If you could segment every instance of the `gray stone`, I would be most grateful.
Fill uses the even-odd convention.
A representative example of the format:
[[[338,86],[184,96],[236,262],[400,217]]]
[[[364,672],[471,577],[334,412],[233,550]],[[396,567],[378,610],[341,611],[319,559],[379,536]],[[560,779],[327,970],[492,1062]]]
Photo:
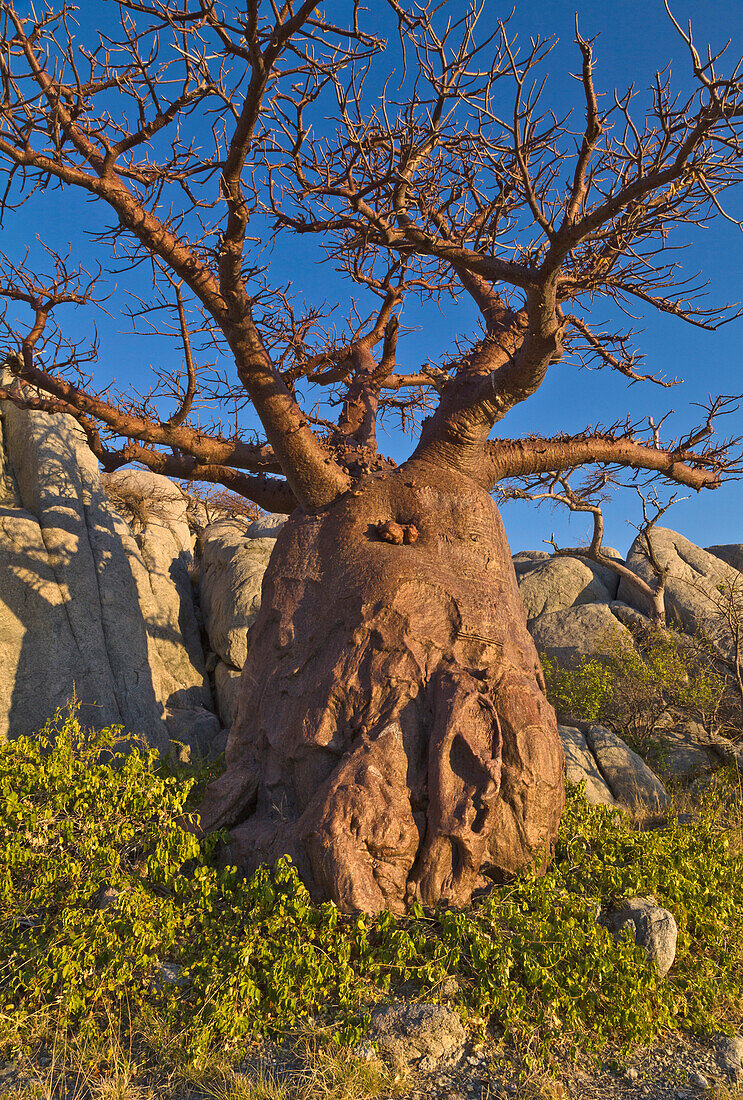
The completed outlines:
[[[143,603],[148,632],[156,650],[159,685],[158,695],[165,701],[167,707],[178,709],[212,707],[212,700],[207,678],[191,578],[193,567],[193,538],[188,521],[187,500],[177,485],[165,477],[147,471],[121,470],[104,478],[104,487],[115,508],[127,521],[136,543],[147,574],[141,577],[141,585],[149,588],[150,598]],[[180,739],[183,724],[177,719],[178,730],[170,734]],[[133,572],[138,572],[138,562],[133,562]],[[165,715],[170,730],[170,718]]]
[[[177,964],[168,961],[158,964],[157,971],[156,984],[162,986],[174,986],[179,988],[183,988],[188,984],[187,979],[182,976],[183,967]]]
[[[551,553],[539,550],[521,551],[512,556],[512,560],[517,577],[531,570],[551,558]]]
[[[96,892],[91,899],[90,904],[93,909],[102,911],[103,910],[117,908],[120,895],[120,891],[113,887],[108,883],[104,883]]]
[[[586,741],[611,792],[618,801],[630,806],[641,807],[651,810],[664,809],[669,803],[669,796],[663,784],[642,759],[617,735],[603,726],[595,725],[586,730]]]
[[[726,544],[711,546],[704,549],[709,553],[735,568],[738,572],[743,572],[743,543],[739,544]]]
[[[218,660],[214,671],[215,689],[219,713],[223,726],[228,729],[232,727],[237,711],[238,695],[241,672]]]
[[[575,786],[585,780],[585,798],[591,804],[596,805],[601,804],[614,806],[618,804],[599,769],[595,759],[589,749],[585,735],[578,728],[562,725],[557,725],[565,756],[566,781]]]
[[[467,1037],[459,1017],[450,1007],[429,1003],[410,1003],[400,1002],[377,1008],[372,1014],[370,1032],[382,1052],[387,1054],[400,1064],[410,1064],[424,1058],[438,1059],[461,1047]]]
[[[247,655],[247,634],[260,609],[262,579],[276,539],[248,537],[244,525],[230,521],[219,521],[206,528],[201,540],[202,554],[200,588],[202,612],[211,647],[225,663],[237,669],[242,668]]]
[[[718,1065],[722,1071],[732,1076],[736,1076],[743,1073],[743,1037],[736,1035],[732,1036],[718,1036],[715,1043]]]
[[[0,626],[4,647],[0,684],[0,738],[33,733],[75,693],[82,703],[81,720],[87,725],[123,724],[163,751],[168,747],[167,729],[162,719],[164,700],[158,695],[157,656],[153,639],[148,634],[139,599],[150,600],[145,569],[126,524],[113,513],[102,490],[97,462],[87,447],[82,432],[71,417],[20,410],[7,401],[3,408],[4,445],[22,506],[11,505],[0,508]]]
[[[601,914],[600,920],[615,936],[619,936],[622,931],[629,928],[634,934],[635,943],[645,948],[649,961],[660,977],[664,977],[670,969],[675,958],[678,933],[678,929],[673,915],[667,910],[658,906],[653,897],[634,897]]]
[[[222,723],[217,715],[203,707],[166,707],[165,717],[171,741],[188,749],[188,753],[182,755],[182,759],[196,760],[208,758],[214,741],[222,731]]]
[[[194,537],[188,520],[189,500],[177,484],[166,477],[147,470],[131,469],[121,469],[102,476],[103,487],[111,503],[127,522],[136,536],[141,531],[147,531],[152,540],[162,539],[166,534],[168,552],[172,541],[178,554],[185,554],[185,561],[193,562]]]
[[[3,661],[0,670],[0,738],[35,732],[75,693],[82,704],[80,719],[86,726],[121,724],[164,752],[170,748],[164,708],[208,705],[210,699],[197,628],[187,621],[190,584],[184,563],[185,588],[174,578],[188,532],[171,516],[168,523],[142,524],[140,547],[123,517],[114,510],[104,490],[98,465],[79,426],[72,417],[18,409],[7,401],[0,409],[4,503],[0,507],[0,628],[3,638]],[[153,477],[173,508],[181,499],[180,491],[168,481],[149,474],[148,485]],[[6,373],[3,383],[13,384]]]
[[[230,732],[226,729],[222,729],[218,735],[212,740],[207,758],[207,762],[212,763],[216,761],[225,754]]]
[[[701,1091],[707,1091],[710,1087],[710,1083],[707,1077],[697,1069],[692,1069],[689,1073],[689,1083],[695,1088]]]
[[[252,538],[277,538],[281,530],[288,519],[287,515],[268,513],[257,518],[251,522],[247,528],[246,533],[247,537]]]
[[[735,751],[733,745],[725,739],[708,733],[699,723],[689,720],[656,730],[651,759],[666,774],[684,782],[692,781],[701,775],[709,773],[723,766],[733,758]]]
[[[631,632],[640,631],[647,631],[652,629],[652,621],[649,616],[636,609],[628,604],[618,600],[614,600],[609,605],[612,613],[622,625],[626,626]]]
[[[581,658],[599,653],[621,642],[632,645],[632,638],[626,627],[622,625],[612,613],[608,604],[591,603],[541,615],[529,622],[529,630],[539,652],[556,661],[562,667],[573,667],[578,664]]]
[[[570,556],[555,556],[518,577],[519,590],[528,620],[576,606],[597,603],[610,603],[611,594],[598,575],[586,562]]]
[[[668,570],[664,598],[667,619],[689,634],[703,631],[720,646],[721,652],[726,653],[730,646],[726,628],[716,610],[720,597],[719,588],[740,582],[740,573],[719,557],[700,548],[678,533],[667,528],[653,527],[650,536],[653,550],[660,565]],[[638,535],[631,548],[626,562],[632,570],[648,582],[655,577]],[[644,612],[648,610],[642,596],[633,586],[623,579],[619,586],[618,599]]]
[[[574,554],[575,559],[584,562],[597,576],[609,593],[612,600],[616,598],[620,578],[618,573],[609,567],[598,563],[589,558]],[[603,556],[623,564],[625,560],[617,549],[606,546],[601,548]]]

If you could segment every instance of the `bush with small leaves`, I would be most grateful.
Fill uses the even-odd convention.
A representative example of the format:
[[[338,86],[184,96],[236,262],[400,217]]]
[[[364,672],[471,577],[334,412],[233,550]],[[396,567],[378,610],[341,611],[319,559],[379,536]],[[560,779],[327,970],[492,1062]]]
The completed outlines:
[[[574,668],[563,668],[543,654],[541,659],[549,698],[562,721],[575,720],[607,724],[640,748],[652,739],[659,721],[667,712],[697,721],[709,728],[713,727],[731,685],[716,667],[702,638],[693,640],[669,628],[655,628],[644,632],[637,640],[638,648],[626,637],[617,633],[602,637],[595,655],[582,657]]]
[[[248,1036],[279,1035],[310,1021],[351,1042],[361,1036],[373,1006],[388,995],[437,999],[449,976],[456,976],[459,1009],[478,1027],[490,1018],[518,1040],[529,1034],[532,1056],[546,1060],[550,1044],[562,1039],[595,1051],[608,1041],[645,1042],[670,1026],[719,1031],[743,1013],[743,857],[730,836],[739,789],[722,774],[706,794],[704,811],[692,829],[671,819],[666,829],[638,833],[620,813],[586,804],[580,789],[570,789],[554,862],[543,878],[525,874],[466,911],[425,912],[416,905],[407,916],[342,916],[332,904],[314,905],[287,858],[247,879],[211,863],[214,840],[204,843],[183,828],[192,781],[166,774],[153,753],[127,743],[117,728],[86,734],[71,709],[33,739],[21,738],[0,747],[0,1055],[39,1046],[39,1018],[53,1016],[54,1027],[100,1050],[112,1019],[153,1059],[165,1057],[153,1034],[178,1035],[178,1049],[196,1058],[240,1048]],[[673,913],[679,926],[678,957],[668,977],[661,981],[629,937],[615,941],[596,917],[610,899],[649,894]]]

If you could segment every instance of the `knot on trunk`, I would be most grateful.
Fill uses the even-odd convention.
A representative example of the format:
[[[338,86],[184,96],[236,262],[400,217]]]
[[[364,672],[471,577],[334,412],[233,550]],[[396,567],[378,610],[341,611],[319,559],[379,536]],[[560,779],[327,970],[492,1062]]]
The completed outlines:
[[[384,541],[394,544],[413,544],[417,541],[419,533],[417,527],[412,524],[400,524],[392,520],[381,521],[375,525],[375,529],[380,538]]]

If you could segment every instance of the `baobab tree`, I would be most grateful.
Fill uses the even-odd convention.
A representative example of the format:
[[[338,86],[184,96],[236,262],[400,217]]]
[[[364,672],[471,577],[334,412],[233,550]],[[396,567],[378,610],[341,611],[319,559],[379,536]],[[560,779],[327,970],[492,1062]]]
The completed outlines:
[[[0,397],[77,418],[106,471],[130,462],[177,478],[221,484],[272,511],[289,513],[266,574],[222,775],[208,790],[201,811],[202,829],[229,828],[231,858],[245,869],[290,852],[310,887],[347,909],[400,909],[410,902],[465,904],[477,888],[551,855],[564,797],[561,747],[519,598],[507,542],[492,491],[506,480],[587,467],[631,468],[695,490],[714,488],[739,470],[736,452],[714,438],[711,422],[666,445],[627,423],[571,436],[490,439],[493,428],[540,387],[554,362],[584,357],[633,381],[666,382],[642,371],[628,334],[590,323],[594,302],[633,302],[711,330],[735,313],[703,305],[664,247],[673,228],[724,217],[723,193],[740,179],[742,106],[738,67],[723,77],[718,56],[701,54],[679,24],[695,87],[685,98],[674,93],[669,75],[656,75],[647,110],[636,117],[632,92],[601,100],[594,85],[592,42],[575,31],[582,105],[580,127],[541,106],[541,71],[552,42],[535,40],[519,55],[506,26],[473,8],[389,0],[373,16],[356,2],[219,4],[216,0],[118,0],[120,32],[82,42],[69,4],[43,11],[2,0],[0,155],[8,176],[1,207],[6,222],[29,195],[58,209],[77,190],[111,215],[99,244],[152,276],[153,295],[134,310],[182,341],[183,368],[162,378],[154,394],[115,400],[92,385],[89,352],[64,336],[63,305],[94,301],[105,285],[61,254],[51,255],[46,277],[20,256],[5,256],[0,292],[9,302],[12,381]],[[315,237],[358,294],[376,301],[370,316],[357,304],[344,329],[279,286],[260,247],[268,235]],[[463,295],[475,301],[483,330],[444,362],[403,370],[397,363],[405,301],[443,299],[451,316]],[[206,398],[253,406],[266,435],[256,442],[196,419]],[[419,425],[411,457],[397,466],[378,452],[378,418],[396,412]],[[392,25],[399,74],[392,90],[379,22]],[[198,366],[194,334],[230,365],[210,374]],[[24,329],[17,310],[31,310]]]

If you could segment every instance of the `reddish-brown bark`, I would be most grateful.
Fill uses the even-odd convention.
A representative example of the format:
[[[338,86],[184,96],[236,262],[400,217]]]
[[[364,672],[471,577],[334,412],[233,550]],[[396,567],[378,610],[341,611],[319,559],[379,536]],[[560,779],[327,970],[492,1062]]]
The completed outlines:
[[[466,905],[474,890],[551,854],[563,803],[562,755],[554,714],[540,688],[537,655],[525,624],[505,534],[495,503],[479,485],[444,467],[412,460],[395,471],[367,478],[322,514],[294,513],[283,530],[265,578],[261,611],[251,633],[238,713],[228,744],[226,772],[208,790],[200,815],[203,829],[230,828],[229,858],[246,870],[289,851],[318,896],[331,896],[343,910],[402,910],[409,901]],[[414,543],[388,542],[378,530],[385,521],[418,528]]]

